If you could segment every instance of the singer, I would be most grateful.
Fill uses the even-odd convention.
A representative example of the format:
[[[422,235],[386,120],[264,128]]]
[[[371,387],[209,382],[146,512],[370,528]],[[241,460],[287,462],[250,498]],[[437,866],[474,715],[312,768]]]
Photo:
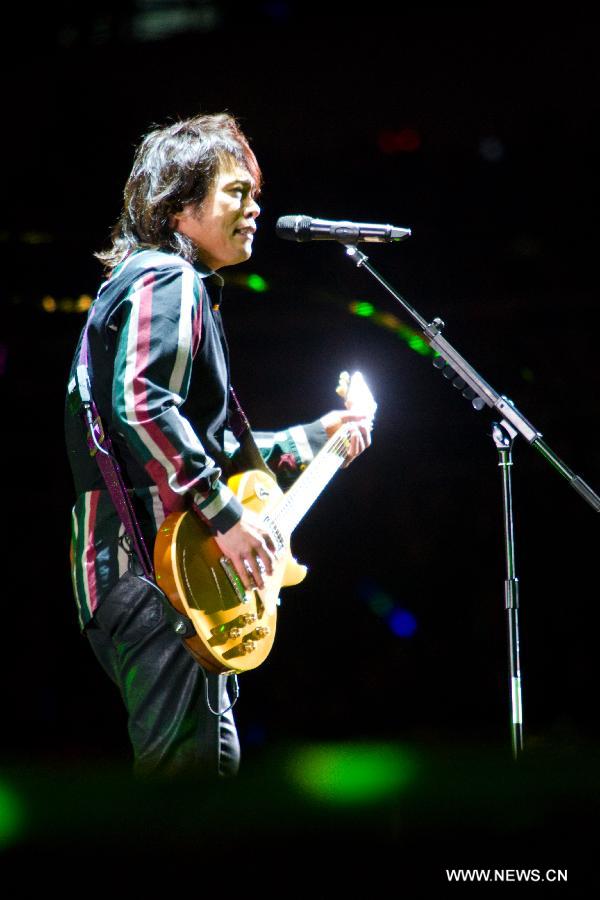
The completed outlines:
[[[73,359],[66,412],[66,442],[77,495],[72,517],[71,567],[80,628],[103,669],[118,688],[127,712],[134,772],[137,776],[234,775],[239,765],[239,744],[232,712],[215,715],[206,705],[205,686],[214,711],[228,707],[226,676],[207,673],[197,663],[171,625],[156,588],[144,577],[96,460],[89,452],[85,426],[71,391],[82,367],[87,367],[92,396],[117,457],[150,555],[158,528],[170,512],[188,508],[206,524],[246,588],[263,586],[263,573],[271,574],[274,548],[268,534],[225,485],[228,476],[246,465],[230,428],[241,411],[230,391],[228,350],[221,316],[222,269],[250,258],[258,221],[261,173],[253,151],[234,118],[221,114],[203,115],[153,130],[141,140],[125,190],[123,208],[107,250],[97,254],[108,275],[92,306]],[[370,445],[370,427],[365,418],[337,409],[308,424],[256,435],[262,456],[285,487],[343,422],[352,422],[350,461]]]

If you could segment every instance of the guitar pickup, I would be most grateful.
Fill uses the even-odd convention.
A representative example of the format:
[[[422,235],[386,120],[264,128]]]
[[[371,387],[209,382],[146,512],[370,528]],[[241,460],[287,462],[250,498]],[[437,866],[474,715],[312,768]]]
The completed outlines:
[[[275,556],[278,557],[284,549],[285,545],[284,538],[276,523],[268,514],[263,517],[263,524],[267,529],[275,546]]]

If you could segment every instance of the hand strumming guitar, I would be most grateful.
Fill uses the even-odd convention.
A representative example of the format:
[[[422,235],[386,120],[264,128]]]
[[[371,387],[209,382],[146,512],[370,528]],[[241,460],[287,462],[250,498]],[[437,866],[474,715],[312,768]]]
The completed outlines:
[[[250,510],[245,508],[241,520],[224,533],[218,532],[215,538],[217,544],[233,565],[246,590],[250,590],[256,587],[260,589],[264,589],[263,573],[260,566],[264,566],[264,574],[271,575],[273,571],[274,553],[275,547],[271,538],[262,525],[258,516]]]

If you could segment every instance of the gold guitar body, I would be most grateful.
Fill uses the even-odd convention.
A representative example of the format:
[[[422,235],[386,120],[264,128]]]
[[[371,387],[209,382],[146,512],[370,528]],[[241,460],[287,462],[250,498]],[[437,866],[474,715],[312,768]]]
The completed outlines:
[[[232,672],[241,673],[257,667],[267,658],[275,638],[279,592],[282,587],[299,583],[306,576],[306,567],[299,565],[291,554],[288,540],[278,552],[272,576],[264,576],[265,589],[246,592],[235,572],[207,528],[194,512],[172,513],[165,519],[156,538],[154,559],[157,582],[175,608],[192,620],[197,635],[185,639],[186,646],[199,663],[208,671],[222,673]],[[228,485],[244,506],[263,515],[283,494],[273,477],[260,470],[252,470],[229,478]]]

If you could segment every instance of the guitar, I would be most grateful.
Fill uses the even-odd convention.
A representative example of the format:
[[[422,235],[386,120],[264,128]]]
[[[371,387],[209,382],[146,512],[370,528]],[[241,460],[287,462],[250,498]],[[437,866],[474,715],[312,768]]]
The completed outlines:
[[[234,475],[227,483],[243,505],[259,515],[276,548],[272,575],[264,577],[265,588],[246,591],[234,568],[198,516],[191,511],[173,513],[164,520],[155,541],[154,560],[157,582],[175,608],[192,621],[197,634],[184,639],[190,652],[206,670],[219,673],[241,673],[257,667],[266,659],[274,643],[280,588],[300,583],[306,576],[307,568],[297,562],[290,550],[290,535],[347,458],[351,425],[342,424],[285,494],[271,475],[258,469]],[[336,392],[344,398],[346,407],[372,421],[377,406],[360,372],[353,375],[343,372]]]

